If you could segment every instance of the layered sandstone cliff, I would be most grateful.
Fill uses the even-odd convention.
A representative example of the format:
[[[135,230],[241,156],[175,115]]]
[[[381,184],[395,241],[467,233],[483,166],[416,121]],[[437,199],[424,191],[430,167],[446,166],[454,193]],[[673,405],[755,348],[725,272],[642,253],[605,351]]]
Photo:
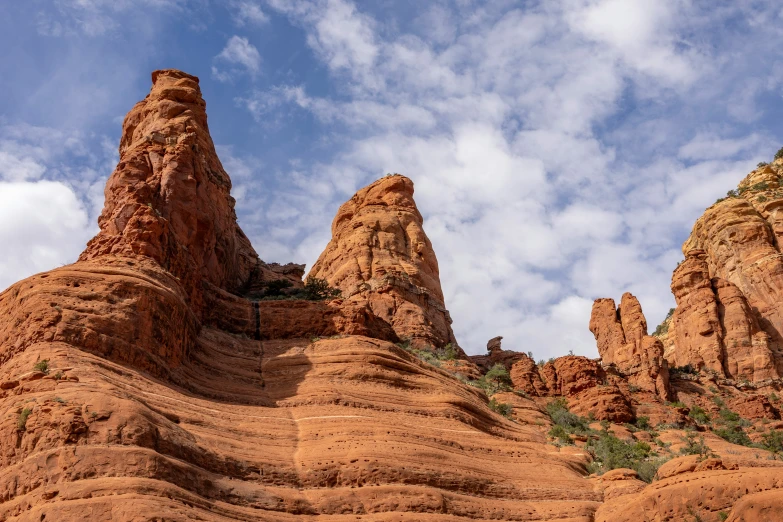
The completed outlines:
[[[0,510],[0,520],[113,520],[117,521],[188,520],[459,520],[508,519],[589,521],[604,496],[583,478],[586,456],[549,446],[539,425],[544,417],[535,401],[513,396],[518,423],[490,410],[484,393],[392,344],[400,335],[438,347],[454,341],[438,280],[437,265],[412,198],[412,182],[396,175],[363,189],[341,209],[335,222],[335,237],[313,272],[340,286],[345,298],[330,301],[258,300],[265,282],[286,278],[301,286],[301,268],[267,265],[260,260],[235,221],[229,179],[213,150],[197,79],[179,71],[154,72],[151,94],[131,111],[123,127],[120,162],[108,182],[100,232],[76,263],[25,279],[0,294]]]
[[[763,165],[748,175],[735,191],[706,210],[683,245],[685,260],[675,271],[672,278],[672,288],[677,304],[669,332],[673,348],[666,355],[677,366],[690,365],[697,368],[705,368],[727,378],[757,382],[780,378],[783,371],[783,310],[780,297],[783,293],[783,257],[779,247],[783,232],[779,210],[783,207],[783,191],[780,187],[783,174],[783,164],[778,160],[771,165]]]
[[[776,318],[774,259],[768,247],[777,248],[775,209],[746,195],[744,214],[734,212],[737,197],[716,205],[712,228],[697,224],[687,260],[676,271],[672,286],[678,305],[664,344],[649,335],[639,301],[625,293],[617,309],[613,300],[596,301],[590,323],[602,360],[570,355],[537,364],[528,354],[502,349],[500,336],[489,341],[486,355],[466,358],[455,342],[440,285],[437,263],[413,197],[413,182],[401,175],[388,176],[362,189],[339,209],[332,228],[333,238],[309,275],[328,280],[343,296],[326,301],[264,299],[272,281],[285,280],[300,288],[303,266],[263,263],[236,222],[228,177],[213,148],[197,78],[178,71],[155,71],[150,94],[130,112],[123,126],[119,164],[108,181],[100,229],[77,263],[24,279],[0,294],[0,510],[0,521],[369,520],[516,520],[570,522],[653,520],[770,520],[783,506],[782,462],[759,444],[770,429],[782,429]],[[648,486],[633,469],[617,469],[589,477],[588,465],[601,454],[591,445],[609,434],[655,450],[643,465],[670,458]],[[721,421],[740,418],[749,441],[734,444],[716,435]],[[557,402],[566,421],[591,426],[559,437],[550,430],[558,421],[547,413]],[[695,429],[703,436],[711,454],[678,457]],[[492,392],[481,379],[507,371],[507,381]],[[668,373],[668,362],[694,366],[700,374]],[[745,181],[755,186],[770,173],[761,168]],[[451,342],[449,361],[435,358]],[[732,248],[749,250],[741,255],[723,250],[730,240]]]

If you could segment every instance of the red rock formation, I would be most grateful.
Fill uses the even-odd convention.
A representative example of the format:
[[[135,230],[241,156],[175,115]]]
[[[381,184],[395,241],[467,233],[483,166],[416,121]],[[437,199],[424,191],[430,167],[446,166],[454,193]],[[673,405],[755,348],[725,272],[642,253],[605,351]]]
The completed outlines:
[[[730,282],[720,278],[710,278],[706,252],[692,249],[673,274],[672,290],[678,305],[672,317],[669,335],[674,337],[674,349],[669,352],[670,362],[675,366],[689,365],[697,369],[708,369],[718,375],[739,380],[759,381],[778,377],[770,344],[770,336],[762,330],[756,317],[739,288]]]
[[[438,264],[431,244],[422,227],[423,220],[413,199],[413,181],[396,173],[381,179],[357,192],[350,200],[341,206],[332,224],[332,239],[311,270],[309,276],[325,279],[333,286],[340,289],[344,298],[350,302],[369,305],[374,314],[389,323],[399,337],[409,339],[418,347],[442,347],[448,343],[457,346],[451,327],[451,319],[445,306],[439,278]]]
[[[655,393],[665,400],[670,400],[671,394],[668,376],[668,366],[663,357],[663,346],[657,338],[647,335],[647,323],[637,299],[628,292],[622,295],[620,308],[616,309],[613,299],[599,299],[594,302],[590,322],[590,331],[594,334],[604,366],[613,366],[627,378],[629,383]]]
[[[689,316],[697,308],[702,308],[702,329],[711,328],[705,322],[709,322],[717,332],[708,340],[697,340],[702,352],[711,344],[710,350],[722,352],[722,368],[705,360],[704,365],[731,378],[759,381],[783,376],[783,299],[783,260],[779,246],[783,232],[780,210],[783,205],[783,193],[779,192],[782,166],[779,160],[773,164],[760,167],[740,183],[736,197],[729,197],[708,208],[697,221],[682,248],[691,271],[698,271],[693,276],[703,281],[699,290],[687,282],[688,274],[678,268],[673,277],[672,286],[689,305],[690,311],[681,312],[681,319],[675,327],[677,338],[675,342],[678,361],[685,361],[700,350],[694,350],[694,326]],[[679,338],[692,337],[685,346],[680,347]],[[706,291],[711,281],[713,298]],[[718,307],[717,315],[711,308],[714,301]]]
[[[106,204],[99,219],[100,231],[80,257],[83,262],[108,255],[152,259],[178,279],[199,312],[202,281],[231,292],[238,292],[257,281],[286,278],[295,283],[301,281],[301,266],[283,267],[267,265],[261,261],[237,223],[234,208],[235,201],[230,195],[231,183],[218,158],[208,130],[205,103],[201,95],[197,78],[180,71],[164,70],[153,73],[153,85],[149,95],[129,112],[124,121],[119,150],[121,160],[108,180],[105,192]]]
[[[588,522],[603,497],[583,477],[584,455],[546,446],[539,409],[531,400],[513,399],[517,424],[488,409],[482,393],[386,341],[397,331],[431,343],[453,342],[437,279],[437,267],[411,198],[412,184],[400,175],[385,179],[363,191],[340,211],[334,244],[359,250],[328,251],[320,268],[346,291],[351,280],[371,287],[333,302],[255,301],[244,298],[266,280],[295,277],[296,270],[262,264],[235,223],[227,178],[214,154],[196,79],[177,71],[155,72],[150,96],[134,108],[124,124],[120,164],[108,183],[100,231],[77,263],[20,281],[0,295],[0,455],[0,520],[270,520],[458,520],[497,519],[568,520]],[[347,223],[357,224],[373,247],[362,248]],[[378,255],[365,267],[366,257],[351,261],[348,252]],[[44,360],[47,371],[33,371]]]

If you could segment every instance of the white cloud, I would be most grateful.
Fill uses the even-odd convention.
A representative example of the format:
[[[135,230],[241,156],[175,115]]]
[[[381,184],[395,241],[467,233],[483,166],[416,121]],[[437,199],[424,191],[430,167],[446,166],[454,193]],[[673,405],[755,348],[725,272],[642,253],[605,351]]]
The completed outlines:
[[[90,37],[99,37],[116,30],[123,24],[120,17],[126,16],[129,11],[144,13],[149,17],[149,9],[166,10],[179,9],[187,5],[188,0],[53,0],[54,7],[39,12],[37,26],[39,34],[56,37],[69,36],[77,34],[83,34]]]
[[[255,1],[247,0],[232,3],[233,17],[234,23],[240,27],[247,25],[263,26],[270,22],[270,18]]]
[[[225,70],[213,65],[212,70],[213,77],[222,82],[230,81],[239,74],[243,72],[255,77],[259,73],[261,64],[261,57],[256,47],[251,44],[247,38],[234,35],[227,42],[223,50],[216,56],[214,61],[220,65],[227,65],[229,68]]]
[[[595,356],[595,342],[587,328],[593,298],[618,297],[628,289],[639,296],[652,325],[672,305],[668,278],[679,256],[679,243],[703,208],[742,177],[736,168],[770,143],[759,131],[722,139],[722,132],[682,126],[670,115],[653,117],[628,109],[629,102],[657,109],[682,99],[703,104],[719,91],[707,92],[699,83],[725,67],[706,40],[681,36],[687,15],[700,30],[720,20],[718,12],[703,16],[684,1],[560,0],[513,9],[492,5],[429,3],[414,20],[411,33],[394,21],[384,24],[345,1],[269,1],[269,5],[306,29],[308,44],[332,74],[338,94],[312,97],[307,85],[279,85],[241,100],[263,122],[292,106],[309,111],[345,144],[328,162],[291,168],[293,182],[264,218],[270,228],[256,235],[262,244],[273,245],[275,255],[312,262],[327,242],[322,223],[330,221],[338,204],[359,187],[388,172],[401,172],[415,180],[416,198],[440,262],[442,283],[459,341],[470,353],[482,352],[487,338],[504,334],[506,346],[547,358],[569,351]],[[622,123],[606,123],[623,110],[629,112]]]
[[[0,257],[0,291],[20,279],[41,271],[53,268],[59,265],[74,262],[88,240],[96,232],[88,223],[88,213],[71,188],[60,182],[39,181],[35,182],[0,182],[0,243],[5,251],[13,254]]]

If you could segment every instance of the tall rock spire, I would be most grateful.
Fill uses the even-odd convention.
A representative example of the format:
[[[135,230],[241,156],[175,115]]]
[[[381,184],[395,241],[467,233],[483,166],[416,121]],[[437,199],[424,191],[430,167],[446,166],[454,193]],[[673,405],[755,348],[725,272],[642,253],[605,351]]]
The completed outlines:
[[[342,291],[343,297],[349,301],[368,304],[375,315],[389,322],[397,335],[421,346],[441,347],[448,343],[457,344],[451,329],[451,319],[445,305],[439,277],[438,263],[430,241],[423,230],[423,219],[413,199],[414,187],[410,178],[396,174],[383,178],[360,190],[348,201],[341,206],[332,224],[332,239],[311,270],[309,276],[325,279]]]
[[[233,199],[230,194],[231,182],[219,160],[207,126],[206,104],[201,95],[198,78],[177,70],[160,70],[152,73],[151,92],[129,112],[124,121],[119,150],[121,160],[107,182],[105,193],[105,206],[99,220],[100,232],[89,244],[79,260],[88,260],[107,255],[149,257],[179,278],[192,297],[199,295],[200,279],[233,293],[246,285],[261,263],[249,241],[237,224]]]
[[[593,305],[589,328],[596,338],[598,350],[604,366],[613,366],[628,378],[629,382],[649,391],[657,393],[663,400],[669,400],[671,396],[667,363],[663,356],[663,347],[661,341],[654,337],[647,335],[647,323],[637,298],[626,291],[621,298],[620,308],[615,308],[615,300],[606,298],[597,299]]]

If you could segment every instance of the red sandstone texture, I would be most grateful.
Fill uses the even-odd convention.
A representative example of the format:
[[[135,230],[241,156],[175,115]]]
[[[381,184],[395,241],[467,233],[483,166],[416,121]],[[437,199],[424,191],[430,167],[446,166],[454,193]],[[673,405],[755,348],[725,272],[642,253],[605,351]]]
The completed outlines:
[[[423,220],[413,199],[413,181],[396,173],[383,178],[356,193],[351,199],[341,206],[332,224],[332,239],[311,270],[309,276],[327,280],[333,286],[341,290],[343,298],[350,302],[369,306],[375,315],[388,322],[399,337],[410,340],[417,347],[442,347],[450,343],[457,348],[457,343],[450,326],[452,321],[445,306],[439,278],[438,263],[430,241],[422,228]]]
[[[300,288],[303,266],[263,263],[236,223],[229,179],[215,154],[196,77],[168,69],[154,73],[152,91],[125,118],[118,165],[108,182],[99,232],[76,263],[20,281],[0,295],[0,501],[0,521],[365,520],[543,520],[565,522],[660,520],[774,520],[783,504],[782,462],[762,449],[728,443],[688,416],[698,406],[717,419],[726,408],[746,418],[751,439],[758,442],[769,429],[782,429],[774,299],[759,309],[775,278],[748,264],[744,281],[713,258],[744,264],[717,247],[696,249],[675,273],[672,286],[678,305],[665,345],[650,335],[638,300],[626,293],[617,310],[612,300],[597,300],[590,322],[602,360],[569,355],[539,365],[526,354],[502,349],[500,336],[489,341],[486,355],[467,358],[456,344],[442,294],[436,261],[413,198],[413,182],[400,175],[386,177],[361,190],[340,208],[332,227],[333,239],[309,274],[340,288],[342,297],[328,301],[261,300],[266,283],[283,278]],[[545,405],[563,396],[572,413],[602,421],[619,438],[660,445],[662,454],[675,455],[685,446],[683,426],[698,428],[712,454],[677,458],[662,466],[653,484],[642,483],[636,471],[621,468],[588,478],[586,441],[596,433],[574,436],[575,445],[554,446]],[[490,408],[484,391],[467,384],[498,364],[509,370],[510,386],[492,395],[493,403],[508,406],[507,418]],[[455,346],[458,359],[429,364],[403,348],[402,339],[423,350]],[[703,369],[698,375],[668,374],[668,361]],[[758,237],[752,241],[718,231],[740,249],[759,250]],[[776,230],[774,207],[749,203]],[[659,430],[652,432],[621,424],[643,419]],[[752,283],[765,286],[751,297]]]
[[[108,181],[100,231],[77,263],[25,279],[0,294],[0,486],[0,520],[111,520],[115,521],[170,520],[453,520],[508,519],[589,521],[604,496],[583,479],[585,456],[547,445],[540,406],[511,393],[516,423],[490,410],[484,393],[392,344],[401,336],[438,347],[454,342],[437,275],[437,265],[412,198],[412,183],[401,175],[385,178],[358,193],[340,212],[334,226],[335,237],[313,272],[343,289],[343,298],[327,302],[254,300],[265,281],[286,278],[301,286],[301,267],[263,264],[235,222],[229,179],[213,150],[197,79],[178,71],[157,71],[150,95],[133,109],[124,123],[119,165]]]
[[[647,334],[647,324],[638,300],[628,292],[622,296],[620,307],[616,309],[613,299],[599,299],[594,302],[589,328],[596,338],[603,365],[615,367],[630,383],[643,389],[655,393],[664,400],[670,399],[671,395],[669,384],[668,366],[663,357],[663,346],[659,339]]]

